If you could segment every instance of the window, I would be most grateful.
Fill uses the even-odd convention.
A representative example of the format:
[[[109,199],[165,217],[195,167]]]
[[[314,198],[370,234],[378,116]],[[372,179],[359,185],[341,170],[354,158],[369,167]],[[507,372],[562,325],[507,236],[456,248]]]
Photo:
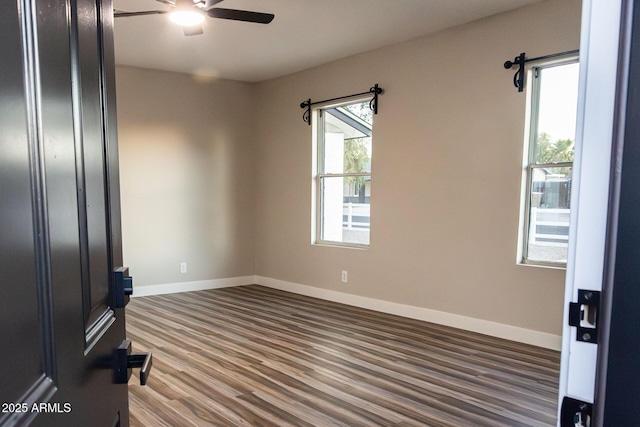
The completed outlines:
[[[521,230],[522,253],[521,262],[531,264],[565,266],[567,260],[568,240],[570,220],[570,205],[576,122],[579,66],[576,57],[559,62],[536,66],[530,70],[530,88],[529,129],[525,152],[524,187],[523,226]]]
[[[372,139],[372,126],[373,114],[367,101],[321,108],[314,110],[316,126],[314,169],[315,201],[314,242],[366,248],[370,242],[370,218]]]

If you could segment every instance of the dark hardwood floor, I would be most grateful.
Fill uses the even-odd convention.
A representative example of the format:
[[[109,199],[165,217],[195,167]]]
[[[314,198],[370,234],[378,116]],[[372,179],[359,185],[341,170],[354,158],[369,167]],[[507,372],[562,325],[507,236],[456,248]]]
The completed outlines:
[[[131,299],[127,309],[127,331],[136,351],[153,351],[153,368],[147,386],[141,387],[133,376],[130,382],[130,409],[132,426],[309,426],[488,426],[555,426],[559,363],[559,352],[552,351],[432,324],[357,308],[253,285],[247,286]]]

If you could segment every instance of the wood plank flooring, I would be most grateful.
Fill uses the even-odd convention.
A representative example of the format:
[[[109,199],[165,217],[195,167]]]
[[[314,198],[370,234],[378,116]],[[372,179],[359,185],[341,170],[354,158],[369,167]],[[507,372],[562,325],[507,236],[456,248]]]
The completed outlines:
[[[135,351],[153,351],[153,368],[147,386],[141,387],[135,374],[129,382],[131,426],[275,426],[279,427],[358,426],[517,427],[555,426],[560,353],[423,322],[357,308],[253,285],[247,286],[131,299],[127,309],[127,330]]]

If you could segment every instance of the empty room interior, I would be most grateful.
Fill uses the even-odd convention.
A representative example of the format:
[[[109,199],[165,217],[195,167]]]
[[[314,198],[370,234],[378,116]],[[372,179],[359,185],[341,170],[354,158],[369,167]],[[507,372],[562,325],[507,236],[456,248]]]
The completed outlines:
[[[517,68],[505,69],[504,63],[526,51],[527,58],[574,51],[580,47],[581,0],[518,1],[519,8],[501,7],[499,1],[481,17],[391,41],[367,51],[333,51],[325,60],[301,61],[315,52],[300,47],[292,67],[233,75],[225,71],[225,56],[208,69],[177,69],[167,57],[153,63],[153,56],[129,46],[127,42],[165,17],[139,16],[115,19],[116,87],[124,263],[134,279],[134,297],[127,308],[127,330],[136,350],[153,352],[154,370],[144,388],[130,380],[131,425],[320,425],[555,426],[562,327],[566,250],[561,230],[537,235],[532,220],[542,221],[545,208],[560,216],[566,209],[569,160],[563,157],[563,168],[527,164],[532,123],[531,80],[521,92],[514,85]],[[298,31],[275,41],[326,39],[326,43],[350,45],[369,24],[364,17],[335,38],[327,20],[326,33],[309,33],[309,16],[291,25],[286,1],[274,3],[275,20],[250,34],[266,38],[279,21]],[[203,31],[237,31],[237,42],[225,50],[229,55],[248,44],[241,27],[258,24],[210,20]],[[183,55],[201,55],[206,46],[197,36],[185,37],[179,28],[174,40]],[[269,3],[227,0],[220,6],[254,10],[269,9]],[[278,43],[255,56],[280,61]],[[163,23],[156,38],[167,41],[169,24]],[[335,159],[330,135],[341,134]],[[339,16],[340,2],[329,2],[335,13]],[[164,5],[148,0],[140,7]]]

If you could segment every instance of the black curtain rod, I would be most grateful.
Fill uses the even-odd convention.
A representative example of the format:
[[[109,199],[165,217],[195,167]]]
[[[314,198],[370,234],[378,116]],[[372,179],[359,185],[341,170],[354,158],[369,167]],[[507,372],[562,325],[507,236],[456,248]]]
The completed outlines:
[[[374,86],[369,89],[369,91],[340,97],[333,98],[321,101],[311,102],[310,98],[300,104],[301,108],[306,109],[303,115],[303,120],[311,126],[310,114],[311,110],[311,106],[345,99],[357,97],[369,94],[374,95],[369,104],[370,109],[376,114],[378,109],[377,107],[378,103],[378,95],[383,94],[384,90],[376,83]]]
[[[518,56],[515,57],[513,61],[507,61],[503,64],[505,69],[511,69],[513,66],[518,65],[518,70],[515,74],[513,80],[514,85],[518,90],[518,92],[522,92],[524,88],[524,66],[526,63],[540,61],[553,58],[558,57],[580,53],[578,49],[573,50],[531,58],[526,58],[524,51]]]

